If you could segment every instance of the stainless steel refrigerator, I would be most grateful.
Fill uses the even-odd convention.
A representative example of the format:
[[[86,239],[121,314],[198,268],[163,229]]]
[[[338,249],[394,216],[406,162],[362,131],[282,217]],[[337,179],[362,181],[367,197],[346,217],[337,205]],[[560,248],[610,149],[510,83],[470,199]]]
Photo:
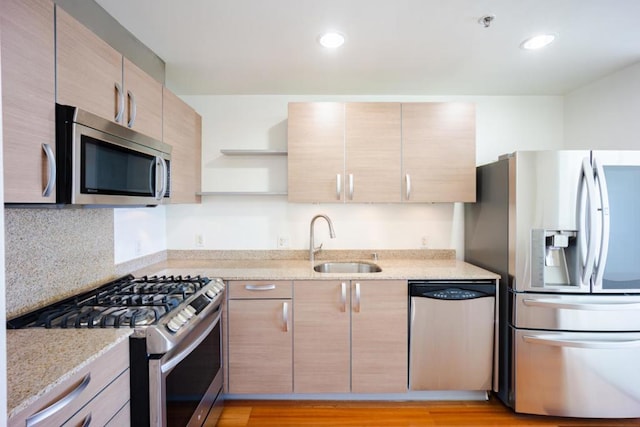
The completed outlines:
[[[640,151],[521,151],[501,157],[497,162],[477,167],[477,203],[465,205],[465,260],[500,274],[499,295],[498,396],[506,404],[521,413],[590,418],[640,418]]]

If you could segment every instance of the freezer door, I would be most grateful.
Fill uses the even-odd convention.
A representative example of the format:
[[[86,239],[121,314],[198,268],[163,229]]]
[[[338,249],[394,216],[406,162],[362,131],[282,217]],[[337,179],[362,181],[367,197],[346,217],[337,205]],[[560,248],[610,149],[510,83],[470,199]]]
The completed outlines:
[[[513,330],[515,347],[515,412],[557,416],[600,418],[630,418],[640,417],[640,370],[636,367],[640,356],[640,333],[571,333],[525,330]]]
[[[526,291],[576,293],[586,293],[590,291],[590,284],[584,273],[585,233],[578,218],[581,210],[586,209],[584,169],[590,174],[590,151],[517,151],[509,160],[509,273],[514,279],[512,286],[518,291]],[[544,240],[540,243],[535,237],[547,234],[563,234],[563,230],[571,235],[571,248],[564,249],[566,255],[568,282],[564,283],[545,282],[538,273],[543,270],[545,259]]]
[[[592,283],[593,293],[640,293],[640,222],[637,215],[640,210],[640,151],[594,151],[592,161],[596,180],[598,209],[594,236],[597,256]]]
[[[640,295],[635,296],[619,295],[569,295],[547,294],[512,294],[514,305],[512,324],[518,328],[559,330],[570,331],[640,331]]]

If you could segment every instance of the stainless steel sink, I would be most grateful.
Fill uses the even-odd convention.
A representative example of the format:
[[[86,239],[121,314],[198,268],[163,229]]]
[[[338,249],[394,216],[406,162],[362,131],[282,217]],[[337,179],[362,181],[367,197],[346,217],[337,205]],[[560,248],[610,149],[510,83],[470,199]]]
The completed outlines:
[[[326,262],[314,266],[314,271],[322,273],[373,273],[380,272],[383,270],[377,265],[372,263],[358,262]]]

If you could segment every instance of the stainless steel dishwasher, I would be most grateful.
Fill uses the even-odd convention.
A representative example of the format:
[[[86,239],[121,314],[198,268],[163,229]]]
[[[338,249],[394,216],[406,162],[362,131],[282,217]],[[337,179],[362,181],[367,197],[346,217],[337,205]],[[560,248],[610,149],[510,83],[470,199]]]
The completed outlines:
[[[488,391],[492,389],[492,381],[494,346],[496,284],[494,280],[409,280],[410,313],[409,374],[409,390],[459,390]]]

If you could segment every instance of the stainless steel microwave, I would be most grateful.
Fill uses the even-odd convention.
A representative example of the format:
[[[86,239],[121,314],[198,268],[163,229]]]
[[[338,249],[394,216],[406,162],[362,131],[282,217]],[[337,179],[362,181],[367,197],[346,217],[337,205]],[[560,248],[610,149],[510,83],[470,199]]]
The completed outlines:
[[[146,206],[154,206],[168,202],[170,195],[170,182],[171,146],[162,142],[75,107],[56,104],[56,203],[66,205]]]

